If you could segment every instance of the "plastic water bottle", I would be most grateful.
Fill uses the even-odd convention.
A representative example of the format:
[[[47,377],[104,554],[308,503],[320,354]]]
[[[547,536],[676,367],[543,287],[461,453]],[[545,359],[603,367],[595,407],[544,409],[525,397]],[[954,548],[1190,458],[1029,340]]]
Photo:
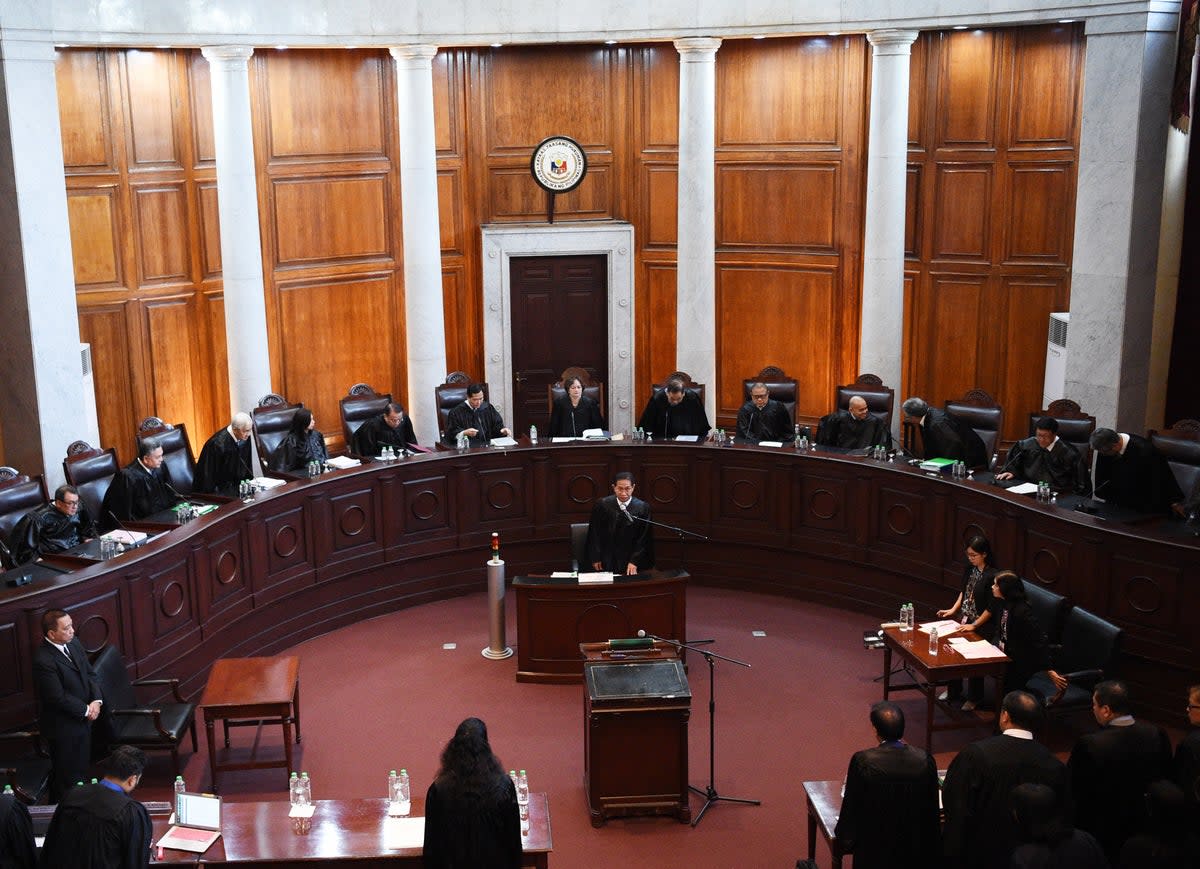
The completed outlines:
[[[409,775],[406,769],[402,768],[398,778],[398,809],[400,815],[407,816],[411,810],[411,784]]]
[[[529,786],[526,771],[523,769],[519,771],[517,779],[517,797],[519,812],[522,819],[527,818],[529,810]]]
[[[299,805],[307,806],[312,804],[312,792],[311,781],[307,772],[302,772],[300,779],[300,801]]]
[[[929,655],[938,655],[938,632],[936,627],[931,627],[929,635]]]
[[[296,772],[292,772],[289,781],[289,800],[291,806],[296,806],[301,804],[302,792],[299,777]]]
[[[7,784],[4,786],[3,793],[5,795],[10,795],[14,793],[13,789],[11,784]]]
[[[178,805],[178,796],[186,792],[185,783],[182,775],[177,775],[174,782],[173,788],[176,801],[176,808]]]
[[[536,445],[538,442],[538,433],[536,425],[531,425],[529,432],[529,437],[531,444]]]
[[[399,797],[398,788],[399,777],[396,770],[392,768],[388,775],[388,787],[387,791],[389,806],[389,813],[394,813],[398,808]]]

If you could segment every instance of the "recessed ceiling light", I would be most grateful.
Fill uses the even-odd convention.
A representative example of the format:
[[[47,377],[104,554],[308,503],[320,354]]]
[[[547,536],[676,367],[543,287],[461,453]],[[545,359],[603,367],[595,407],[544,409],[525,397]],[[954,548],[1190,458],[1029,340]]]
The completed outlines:
[[[968,29],[968,25],[956,25],[952,28],[955,30],[964,30]]]
[[[1061,24],[1066,24],[1075,23],[1077,19],[1061,19],[1057,22]]]
[[[281,45],[283,44],[274,46],[275,50],[287,50],[289,46],[285,45]]]
[[[613,39],[609,39],[604,41],[605,46],[606,45],[612,45],[617,44],[617,40]]]
[[[499,42],[494,42],[489,45],[493,48],[498,48],[503,47],[503,43]]]
[[[161,50],[169,50],[172,46],[164,44],[156,45],[155,48]]]
[[[828,35],[832,37],[836,37],[841,35],[841,31],[833,31],[828,34]]]
[[[766,38],[766,36],[764,35],[755,35],[752,39],[758,40],[762,40]]]

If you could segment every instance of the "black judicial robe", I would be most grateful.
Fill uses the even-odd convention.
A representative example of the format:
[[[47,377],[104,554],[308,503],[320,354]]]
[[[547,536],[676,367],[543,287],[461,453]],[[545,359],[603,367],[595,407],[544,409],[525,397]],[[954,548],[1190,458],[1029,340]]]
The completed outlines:
[[[669,439],[682,435],[706,436],[711,428],[703,404],[693,390],[685,390],[683,398],[678,405],[670,406],[666,391],[663,390],[649,400],[639,420],[639,427],[655,437]]]
[[[452,782],[439,784],[438,779],[431,783],[426,793],[423,865],[428,869],[467,869],[473,867],[492,869],[518,869],[522,861],[522,844],[516,791],[511,778],[502,774],[483,788],[459,791]]]
[[[0,798],[0,869],[34,869],[37,865],[37,856],[31,817],[27,807],[13,794],[2,794]]]
[[[490,440],[503,436],[501,431],[505,426],[499,413],[489,402],[483,402],[478,409],[472,409],[468,402],[464,401],[449,411],[445,437],[449,443],[453,443],[460,432],[473,428],[478,430],[479,434],[469,439],[472,446],[486,446]]]
[[[393,429],[387,423],[383,415],[376,416],[364,422],[354,434],[352,440],[352,449],[357,456],[378,457],[385,445],[397,450],[408,449],[417,445],[417,441],[410,417],[405,413],[397,427]]]
[[[303,471],[311,461],[325,462],[329,457],[322,434],[314,428],[299,435],[289,433],[280,444],[275,454],[272,464],[275,470],[285,472]]]
[[[199,493],[236,494],[240,481],[253,478],[250,437],[239,443],[226,428],[216,433],[203,445],[197,464],[193,490]]]
[[[9,543],[14,561],[18,564],[25,564],[50,553],[61,552],[79,544],[86,539],[98,536],[98,528],[82,501],[74,517],[65,515],[51,502],[29,512],[19,520],[11,532]]]
[[[1200,728],[1194,728],[1179,742],[1174,756],[1175,780],[1183,791],[1188,802],[1193,823],[1200,827]]]
[[[767,403],[761,410],[751,401],[746,402],[739,411],[737,419],[736,435],[739,439],[752,443],[758,443],[762,441],[773,441],[790,442],[794,436],[793,422],[787,408],[782,403],[769,398]]]
[[[653,528],[647,522],[628,519],[621,510],[615,495],[610,495],[597,501],[592,508],[589,525],[586,546],[588,566],[601,562],[603,570],[624,575],[630,562],[635,563],[640,572],[654,567]],[[630,498],[627,511],[635,517],[651,519],[650,509],[647,503],[637,498]]]
[[[145,806],[125,793],[98,782],[71,788],[58,804],[50,823],[41,855],[41,866],[45,869],[144,869],[149,866],[152,825]]]
[[[105,495],[103,502],[104,517],[109,517],[110,513],[122,521],[137,520],[171,507],[179,500],[172,491],[173,485],[168,467],[165,463],[151,472],[136,459],[115,475]]]
[[[1137,435],[1130,435],[1124,454],[1113,456],[1098,455],[1096,460],[1095,495],[1111,503],[1144,513],[1166,513],[1172,504],[1182,499],[1182,493],[1166,460],[1148,440]]]
[[[1018,441],[1009,451],[1003,469],[996,473],[1011,472],[1018,479],[1032,483],[1049,482],[1055,491],[1069,491],[1083,495],[1087,490],[1088,471],[1082,464],[1079,449],[1059,437],[1049,450],[1043,449],[1034,436]]]
[[[946,458],[964,461],[968,467],[987,467],[988,461],[985,445],[976,431],[965,421],[947,412],[930,407],[922,423],[922,434],[924,446],[924,459]]]
[[[564,395],[554,401],[549,426],[549,437],[581,437],[586,429],[605,429],[604,421],[598,403],[586,395],[582,395],[577,406],[571,404],[569,395]]]
[[[861,449],[879,446],[891,447],[892,441],[891,434],[882,419],[869,413],[863,420],[856,419],[849,411],[843,409],[827,415],[820,421],[817,434],[817,442],[822,445],[850,449]]]

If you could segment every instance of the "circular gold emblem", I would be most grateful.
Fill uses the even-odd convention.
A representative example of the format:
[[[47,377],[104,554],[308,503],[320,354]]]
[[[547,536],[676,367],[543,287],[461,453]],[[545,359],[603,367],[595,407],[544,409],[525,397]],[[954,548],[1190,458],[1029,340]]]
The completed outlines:
[[[555,136],[544,140],[534,150],[531,161],[531,174],[538,185],[552,193],[565,193],[577,187],[587,172],[587,161],[585,153],[579,144],[569,137]]]

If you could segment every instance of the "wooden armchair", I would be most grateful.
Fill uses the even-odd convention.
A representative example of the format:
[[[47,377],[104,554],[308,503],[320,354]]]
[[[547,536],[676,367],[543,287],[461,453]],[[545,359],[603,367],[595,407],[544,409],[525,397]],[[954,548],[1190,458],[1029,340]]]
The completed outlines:
[[[149,417],[140,424],[136,440],[138,448],[146,440],[153,438],[162,446],[165,464],[170,475],[173,487],[182,495],[189,495],[193,492],[196,468],[195,458],[185,424],[181,423],[174,425],[168,424],[156,417]]]
[[[120,469],[114,448],[103,449],[94,448],[84,441],[76,441],[68,446],[63,468],[67,482],[79,489],[80,497],[90,513],[102,527],[112,527],[102,512],[103,499],[113,478]]]
[[[1096,428],[1096,417],[1083,413],[1079,404],[1072,400],[1063,398],[1052,402],[1048,408],[1029,415],[1029,437],[1034,435],[1037,420],[1043,417],[1055,418],[1059,426],[1058,436],[1078,449],[1082,457],[1086,458],[1090,453],[1090,437]]]
[[[967,422],[983,440],[987,462],[996,452],[1003,428],[1003,409],[988,392],[982,389],[976,388],[968,391],[963,398],[945,401],[944,406],[945,411]]]
[[[16,731],[0,734],[0,784],[11,786],[16,797],[27,805],[34,805],[48,792],[51,770],[51,760],[39,732],[34,731]]]
[[[13,477],[0,481],[0,567],[9,568],[16,566],[6,544],[14,526],[27,513],[50,500],[41,474],[31,478],[21,473]]]
[[[583,395],[597,402],[600,408],[602,416],[607,420],[608,416],[605,403],[603,382],[593,379],[590,372],[582,367],[573,366],[565,369],[557,382],[547,385],[547,410],[552,414],[555,401],[566,395],[566,389],[564,385],[570,378],[579,377],[583,387]]]
[[[445,382],[435,388],[435,408],[437,416],[439,432],[439,437],[444,441],[447,427],[449,414],[452,409],[467,399],[467,386],[474,381],[464,372],[456,371],[448,374]],[[485,401],[489,400],[489,388],[487,383],[482,383]]]
[[[651,388],[651,398],[655,397],[665,390],[665,384],[672,379],[679,379],[683,381],[685,389],[694,392],[703,406],[705,402],[705,385],[694,382],[688,373],[681,371],[675,371],[663,378],[661,382],[653,384]]]
[[[258,455],[265,473],[270,466],[281,443],[288,433],[296,412],[305,406],[301,403],[290,404],[282,396],[272,393],[261,398],[251,414]],[[283,475],[290,479],[294,479],[295,475]]]
[[[880,377],[870,373],[860,373],[854,383],[837,386],[835,390],[835,410],[848,410],[850,399],[856,395],[860,396],[867,402],[868,412],[882,420],[885,426],[890,429],[895,402],[895,389],[884,385]]]
[[[1160,432],[1152,430],[1148,433],[1150,441],[1166,459],[1183,494],[1184,502],[1192,505],[1194,510],[1200,495],[1200,420],[1185,419],[1176,422],[1173,426]]]
[[[796,417],[796,406],[798,402],[798,383],[796,379],[788,377],[782,369],[774,366],[766,366],[757,375],[743,380],[743,403],[750,401],[750,391],[753,384],[761,382],[766,388],[770,399],[780,402],[786,407],[790,418],[794,421]]]

